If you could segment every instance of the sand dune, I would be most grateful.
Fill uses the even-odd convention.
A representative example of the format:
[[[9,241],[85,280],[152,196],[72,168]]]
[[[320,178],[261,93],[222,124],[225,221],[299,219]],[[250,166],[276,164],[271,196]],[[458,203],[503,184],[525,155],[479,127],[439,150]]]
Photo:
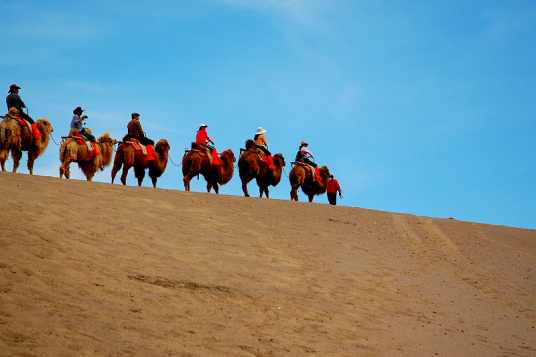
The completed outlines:
[[[325,356],[536,356],[536,231],[328,205],[135,187],[0,172],[2,203],[0,215],[0,356],[279,356],[302,355]]]

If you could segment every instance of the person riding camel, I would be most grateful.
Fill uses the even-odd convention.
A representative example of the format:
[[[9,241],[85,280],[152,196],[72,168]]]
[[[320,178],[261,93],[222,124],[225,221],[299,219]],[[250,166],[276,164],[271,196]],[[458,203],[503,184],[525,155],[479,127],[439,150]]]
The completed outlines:
[[[19,113],[13,115],[19,116],[29,122],[31,126],[34,136],[34,138],[38,138],[42,136],[42,135],[38,130],[37,126],[34,120],[27,114],[23,112],[22,108],[26,108],[24,103],[18,94],[20,87],[12,83],[8,92],[10,94],[6,97],[6,101],[8,112],[12,108],[16,108]]]
[[[323,181],[319,173],[319,169],[317,166],[317,164],[310,160],[309,157],[314,158],[313,154],[307,149],[308,143],[304,141],[302,141],[300,145],[299,149],[296,155],[296,161],[300,160],[305,163],[315,168],[316,175],[319,181]]]
[[[275,168],[273,162],[273,157],[269,151],[268,149],[268,145],[265,137],[264,134],[266,131],[261,127],[259,127],[255,135],[254,140],[255,144],[257,148],[264,152],[264,154],[268,157],[269,165],[269,169],[274,170]]]
[[[142,144],[146,146],[147,154],[147,160],[150,161],[154,160],[153,154],[153,149],[154,141],[146,137],[139,120],[140,114],[135,112],[131,114],[131,121],[127,125],[128,133],[124,140],[127,141],[131,138],[138,140]]]
[[[73,114],[74,114],[70,124],[70,128],[73,129],[77,129],[80,134],[89,140],[91,141],[89,142],[95,143],[96,141],[95,137],[87,131],[86,130],[82,125],[82,121],[89,117],[86,115],[81,116],[84,111],[80,106],[73,110]]]
[[[201,124],[198,131],[197,130],[196,139],[196,143],[200,146],[201,146],[205,147],[211,151],[212,157],[213,158],[212,163],[215,165],[219,165],[220,163],[218,158],[218,154],[214,146],[214,142],[210,139],[206,131],[207,126],[209,125]],[[207,144],[207,142],[211,142],[212,146]]]

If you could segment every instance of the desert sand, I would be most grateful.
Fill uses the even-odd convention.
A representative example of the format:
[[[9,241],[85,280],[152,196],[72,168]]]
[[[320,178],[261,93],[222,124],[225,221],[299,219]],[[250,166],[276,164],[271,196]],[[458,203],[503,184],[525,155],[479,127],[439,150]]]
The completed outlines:
[[[312,203],[220,195],[107,184],[0,172],[0,356],[427,356],[536,356],[536,230],[531,230]]]

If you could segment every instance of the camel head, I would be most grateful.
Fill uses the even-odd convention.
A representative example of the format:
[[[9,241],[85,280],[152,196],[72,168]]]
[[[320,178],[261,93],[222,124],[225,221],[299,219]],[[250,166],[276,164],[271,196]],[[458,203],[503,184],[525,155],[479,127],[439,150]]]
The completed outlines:
[[[286,166],[286,163],[284,158],[283,155],[278,153],[274,155],[274,159],[279,160],[281,164],[282,167]]]
[[[50,122],[47,118],[41,118],[36,121],[36,124],[38,128],[41,133],[48,136],[50,133],[54,131],[53,128],[53,127]]]
[[[113,146],[119,142],[115,139],[110,137],[110,135],[107,131],[106,133],[102,134],[97,140],[98,143],[102,143],[109,142]]]
[[[234,164],[235,161],[236,163],[236,159],[234,154],[231,149],[228,149],[224,151],[221,155],[222,156],[228,156]]]
[[[323,166],[319,168],[319,171],[320,175],[324,178],[328,177],[329,179],[329,173],[330,175],[329,169],[325,166]]]
[[[157,147],[164,151],[168,151],[170,150],[170,146],[167,140],[165,139],[161,139],[156,143],[155,148],[156,149]]]

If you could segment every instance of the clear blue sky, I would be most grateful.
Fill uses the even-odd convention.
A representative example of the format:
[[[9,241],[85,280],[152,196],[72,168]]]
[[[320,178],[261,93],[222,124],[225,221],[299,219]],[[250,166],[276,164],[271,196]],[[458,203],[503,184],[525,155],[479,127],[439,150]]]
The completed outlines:
[[[398,1],[297,0],[85,1],[2,1],[0,80],[6,94],[10,84],[16,83],[32,117],[49,117],[55,129],[54,139],[67,134],[74,107],[82,106],[89,117],[87,124],[97,136],[107,131],[118,140],[125,134],[131,112],[139,112],[144,130],[151,139],[167,138],[171,145],[170,157],[178,164],[201,122],[209,125],[208,132],[220,151],[230,148],[236,153],[260,126],[264,127],[271,151],[282,153],[289,164],[293,160],[300,141],[306,140],[318,163],[329,167],[341,184],[345,198],[339,204],[372,209],[536,229],[536,1]],[[59,167],[58,149],[52,142],[44,156],[36,161],[35,174],[57,176]],[[181,169],[170,164],[158,185],[162,188],[183,190]],[[274,198],[289,199],[290,184],[285,176],[279,186],[270,190]],[[220,192],[224,194],[242,195],[238,174]],[[110,182],[110,168],[96,174],[95,181]],[[191,190],[205,192],[205,182],[194,180]],[[84,178],[75,164],[71,169],[76,179]],[[129,174],[128,185],[136,185],[133,173]],[[328,203],[325,194],[314,201]],[[250,192],[257,192],[256,183],[250,183]],[[27,172],[24,162],[19,172]]]

